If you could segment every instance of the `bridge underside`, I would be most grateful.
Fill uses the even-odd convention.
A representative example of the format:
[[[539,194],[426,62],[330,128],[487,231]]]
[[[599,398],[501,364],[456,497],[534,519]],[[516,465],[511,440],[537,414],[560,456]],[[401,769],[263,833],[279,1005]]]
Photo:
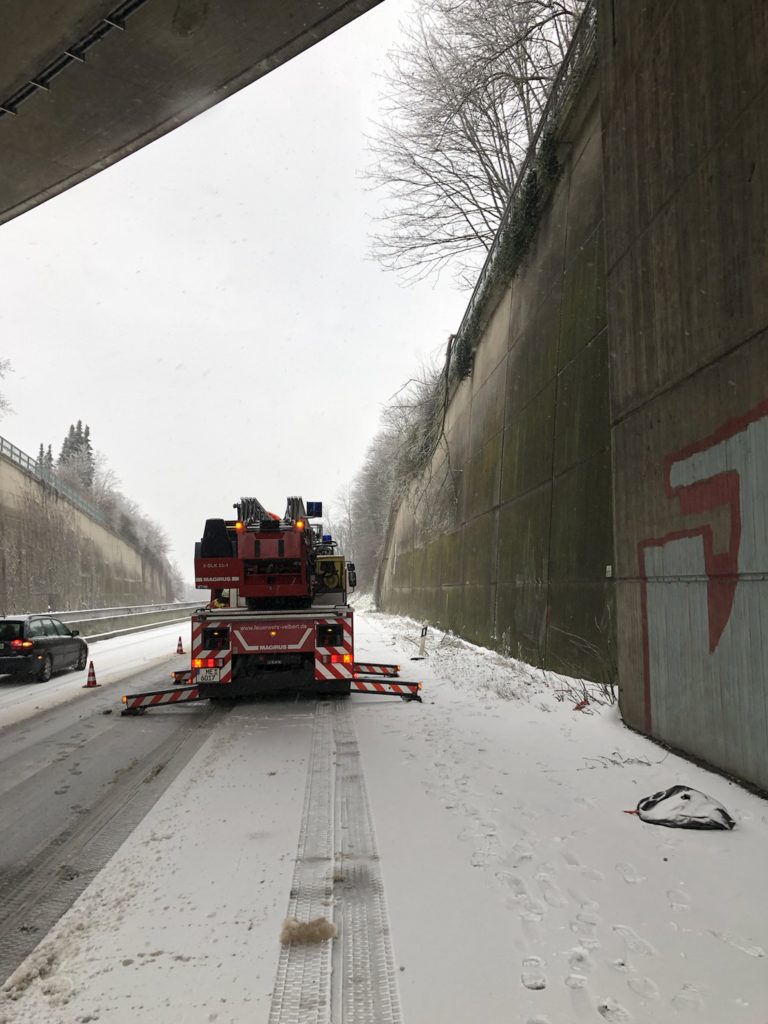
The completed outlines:
[[[7,221],[132,153],[279,66],[378,4],[380,0],[111,0],[11,0],[5,6],[0,44],[0,223]]]

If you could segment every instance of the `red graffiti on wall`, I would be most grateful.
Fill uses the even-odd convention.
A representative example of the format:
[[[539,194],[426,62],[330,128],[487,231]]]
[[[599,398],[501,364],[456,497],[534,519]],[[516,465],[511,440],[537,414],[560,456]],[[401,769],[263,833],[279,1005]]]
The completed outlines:
[[[649,629],[649,578],[647,568],[650,554],[687,539],[700,538],[706,579],[707,624],[710,656],[716,651],[732,615],[739,579],[743,526],[743,475],[750,472],[758,456],[745,444],[736,452],[728,442],[768,416],[768,400],[764,400],[744,415],[729,420],[713,433],[664,457],[664,486],[668,499],[677,501],[681,517],[702,516],[727,506],[729,522],[727,543],[722,551],[715,550],[715,532],[710,522],[641,541],[638,545],[638,559],[641,582],[641,613],[642,617],[645,723],[647,729],[651,729],[651,663]]]

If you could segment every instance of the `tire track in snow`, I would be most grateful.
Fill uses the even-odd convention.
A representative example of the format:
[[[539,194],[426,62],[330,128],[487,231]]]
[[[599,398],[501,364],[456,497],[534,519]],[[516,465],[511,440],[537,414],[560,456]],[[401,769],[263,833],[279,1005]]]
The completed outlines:
[[[268,1024],[364,1024],[402,1024],[399,998],[382,875],[350,703],[319,702],[317,706],[296,864],[287,915],[304,922],[318,917],[335,918],[339,937],[313,945],[289,944],[281,949]]]

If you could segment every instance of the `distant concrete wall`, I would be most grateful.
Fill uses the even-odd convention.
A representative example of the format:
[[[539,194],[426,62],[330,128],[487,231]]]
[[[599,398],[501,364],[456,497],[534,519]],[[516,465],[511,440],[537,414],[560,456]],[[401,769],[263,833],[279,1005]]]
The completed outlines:
[[[16,464],[0,456],[0,613],[42,610],[50,603],[58,609],[85,607],[136,605],[174,600],[172,582],[165,568],[157,559],[137,550],[110,530],[90,518]]]
[[[613,562],[608,381],[601,182],[602,162],[597,76],[592,73],[560,134],[564,171],[542,219],[533,246],[489,320],[476,352],[473,372],[452,397],[444,425],[446,440],[391,522],[380,577],[380,606],[440,625],[478,643],[539,664],[598,679],[610,672],[613,634],[610,587],[605,567]]]
[[[617,564],[617,605],[622,715],[630,724],[764,788],[768,788],[768,194],[768,21],[765,4],[746,0],[670,0],[664,5],[617,0],[600,8],[608,317]]]

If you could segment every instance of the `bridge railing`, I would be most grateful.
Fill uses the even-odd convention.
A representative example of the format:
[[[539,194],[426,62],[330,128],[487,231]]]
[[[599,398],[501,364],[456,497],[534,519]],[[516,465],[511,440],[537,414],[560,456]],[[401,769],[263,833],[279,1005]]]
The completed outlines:
[[[38,460],[32,458],[5,438],[0,437],[0,456],[13,463],[42,483],[50,487],[91,518],[106,526],[110,525],[108,518],[101,509],[81,495],[78,491],[59,480],[55,474],[40,466]]]

